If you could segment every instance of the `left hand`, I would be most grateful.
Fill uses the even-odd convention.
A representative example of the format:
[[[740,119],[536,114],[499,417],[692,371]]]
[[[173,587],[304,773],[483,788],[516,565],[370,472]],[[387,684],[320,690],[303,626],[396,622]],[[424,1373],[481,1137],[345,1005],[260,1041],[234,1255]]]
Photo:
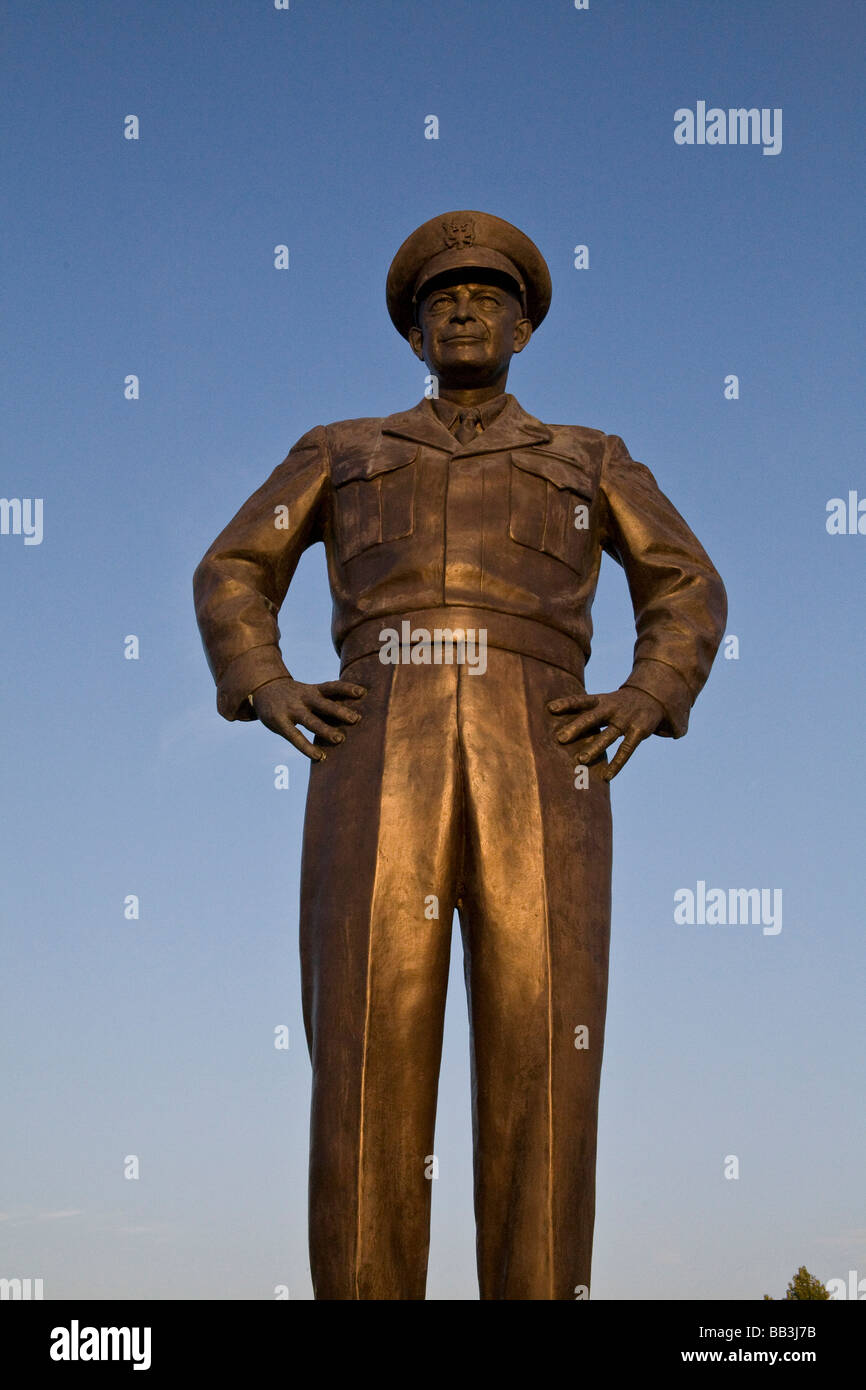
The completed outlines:
[[[622,743],[610,763],[600,775],[607,783],[616,776],[642,741],[654,733],[664,716],[664,709],[658,700],[642,691],[627,686],[615,691],[597,695],[571,695],[549,701],[547,709],[556,715],[580,712],[578,717],[563,725],[555,736],[559,742],[570,743],[598,730],[578,748],[578,763],[588,765],[599,758],[608,747],[621,737]]]

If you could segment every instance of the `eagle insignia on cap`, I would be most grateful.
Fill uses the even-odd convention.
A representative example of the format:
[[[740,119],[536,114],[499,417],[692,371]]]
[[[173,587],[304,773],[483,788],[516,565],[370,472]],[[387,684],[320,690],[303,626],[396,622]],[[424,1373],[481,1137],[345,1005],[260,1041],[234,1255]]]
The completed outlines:
[[[449,249],[473,246],[475,239],[475,226],[473,218],[461,220],[454,219],[442,223],[445,247]]]

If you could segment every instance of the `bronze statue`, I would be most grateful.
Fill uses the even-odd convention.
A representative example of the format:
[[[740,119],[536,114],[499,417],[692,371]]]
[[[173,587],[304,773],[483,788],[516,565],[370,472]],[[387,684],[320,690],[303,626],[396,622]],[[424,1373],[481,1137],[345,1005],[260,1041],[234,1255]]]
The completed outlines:
[[[424,1299],[435,1114],[453,912],[460,914],[470,1015],[478,1268],[481,1299],[571,1300],[588,1291],[594,1216],[597,1110],[607,990],[611,847],[609,782],[648,735],[682,736],[723,634],[727,603],[721,580],[695,535],[619,437],[596,429],[541,423],[505,392],[509,364],[547,313],[551,290],[547,265],[535,245],[513,225],[481,212],[459,210],[427,221],[402,244],[388,274],[390,317],[438,383],[438,394],[390,417],[347,420],[309,430],[209,548],[195,575],[196,611],[222,714],[228,720],[258,719],[312,759],[304,834],[300,919],[304,1019],[313,1070],[310,1176],[310,1252],[316,1299]],[[319,540],[325,544],[342,678],[315,686],[294,681],[281,657],[277,616],[302,551]],[[618,690],[592,696],[584,688],[592,600],[604,551],[625,568],[638,631],[632,671]]]

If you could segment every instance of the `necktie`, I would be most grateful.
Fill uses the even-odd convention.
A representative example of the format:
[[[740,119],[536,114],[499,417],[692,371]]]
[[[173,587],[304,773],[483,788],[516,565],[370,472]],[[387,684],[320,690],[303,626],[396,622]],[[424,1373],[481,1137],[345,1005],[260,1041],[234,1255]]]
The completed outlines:
[[[481,413],[476,407],[459,413],[459,425],[455,433],[457,440],[463,444],[470,442],[478,433],[482,432]]]

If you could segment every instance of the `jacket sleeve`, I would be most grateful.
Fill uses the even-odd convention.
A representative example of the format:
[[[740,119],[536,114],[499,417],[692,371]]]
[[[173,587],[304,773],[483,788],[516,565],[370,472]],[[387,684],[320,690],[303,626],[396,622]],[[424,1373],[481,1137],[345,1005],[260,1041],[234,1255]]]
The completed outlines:
[[[217,686],[217,709],[227,720],[250,720],[256,717],[246,697],[268,681],[289,675],[280,653],[277,614],[303,551],[321,537],[323,498],[329,475],[327,439],[324,428],[316,427],[301,438],[264,484],[248,500],[212,544],[195,571],[193,582],[196,615],[207,660]]]
[[[724,585],[704,549],[667,497],[662,493],[649,469],[632,459],[621,437],[608,435],[600,479],[604,506],[603,548],[624,567],[633,606],[637,636],[632,672],[623,684],[654,696],[663,706],[666,717],[655,732],[676,739],[687,732],[690,710],[707,678],[726,627],[727,601]]]

